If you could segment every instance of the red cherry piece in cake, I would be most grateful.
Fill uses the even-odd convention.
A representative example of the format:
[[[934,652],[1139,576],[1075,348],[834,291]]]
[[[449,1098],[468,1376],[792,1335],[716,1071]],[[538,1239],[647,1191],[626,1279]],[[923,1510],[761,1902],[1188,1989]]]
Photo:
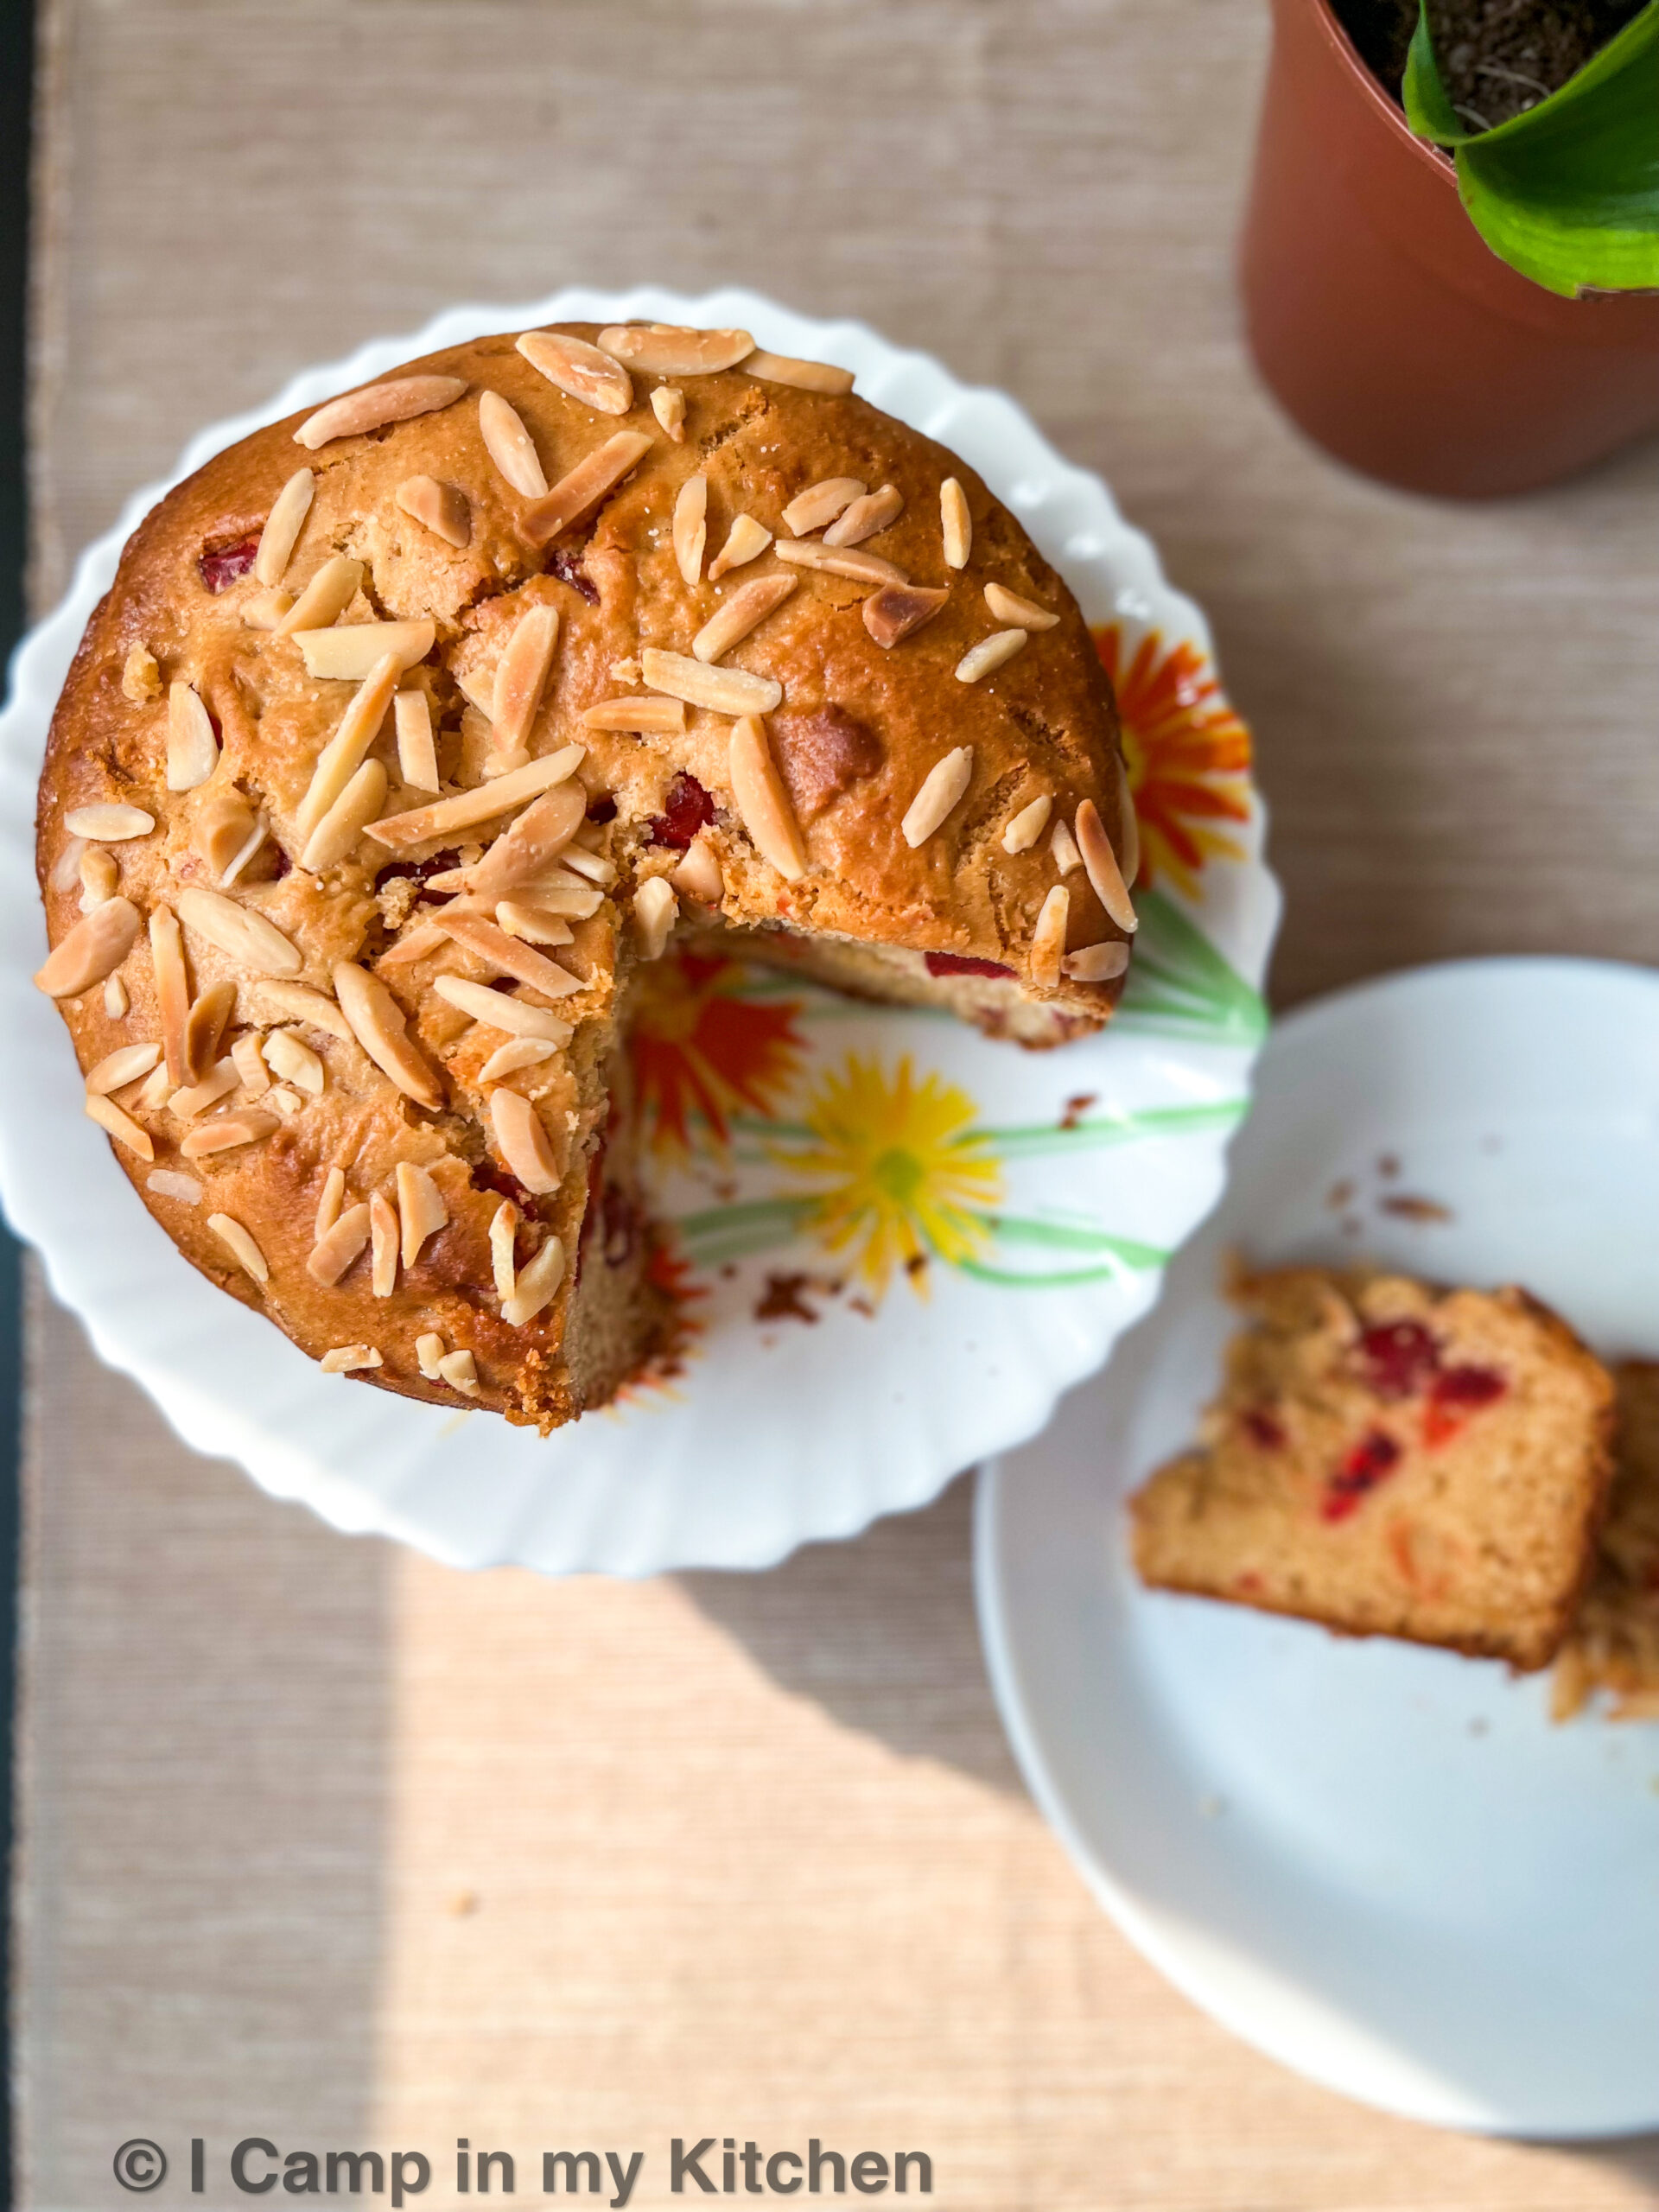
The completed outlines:
[[[1266,1408],[1256,1407],[1247,1409],[1242,1416],[1243,1424],[1249,1438],[1263,1450],[1282,1450],[1287,1440],[1287,1433],[1278,1417]]]
[[[1420,1394],[1440,1367],[1439,1348],[1430,1331],[1419,1320],[1403,1319],[1373,1325],[1364,1330],[1358,1339],[1357,1352],[1368,1386],[1381,1398],[1397,1401]]]
[[[1424,1415],[1424,1441],[1431,1446],[1446,1441],[1461,1428],[1471,1413],[1496,1402],[1509,1389],[1505,1376],[1494,1369],[1471,1363],[1452,1367],[1437,1375]]]
[[[1012,976],[1015,971],[1007,966],[988,959],[928,950],[924,957],[928,974],[935,977],[951,975],[970,975],[996,977]]]
[[[1402,1456],[1402,1446],[1393,1437],[1380,1430],[1371,1430],[1355,1445],[1335,1473],[1329,1477],[1321,1504],[1321,1516],[1326,1522],[1340,1522],[1353,1513],[1364,1498],[1393,1471]]]
[[[257,532],[231,543],[203,548],[197,563],[203,584],[210,594],[219,594],[252,569],[258,553],[260,537]]]
[[[547,572],[577,592],[582,598],[590,605],[599,605],[601,595],[597,586],[583,564],[578,553],[569,549],[556,547],[546,556]]]
[[[700,831],[715,821],[715,809],[712,796],[693,776],[678,773],[668,793],[664,813],[653,818],[648,828],[652,844],[681,851],[688,850]]]

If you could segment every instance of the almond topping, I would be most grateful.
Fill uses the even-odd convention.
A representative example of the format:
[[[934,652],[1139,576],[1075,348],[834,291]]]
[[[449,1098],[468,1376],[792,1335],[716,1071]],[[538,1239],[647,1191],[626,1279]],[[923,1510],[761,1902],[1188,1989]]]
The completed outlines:
[[[226,1246],[238,1263],[256,1282],[263,1285],[269,1281],[269,1268],[257,1244],[248,1230],[232,1218],[222,1213],[213,1213],[207,1217],[207,1225]]]
[[[231,1057],[244,1091],[251,1098],[262,1097],[270,1089],[270,1079],[263,1052],[261,1037],[257,1032],[249,1031],[235,1039],[231,1049]]]
[[[142,643],[136,643],[129,650],[124,664],[121,686],[124,696],[134,704],[147,704],[161,696],[162,689],[158,664],[154,655]]]
[[[949,594],[946,589],[904,584],[886,586],[864,601],[861,612],[865,627],[877,645],[889,650],[931,620],[946,603]]]
[[[1114,755],[1117,804],[1116,808],[1121,859],[1121,870],[1125,884],[1132,888],[1140,872],[1141,843],[1137,811],[1122,753]]]
[[[889,527],[904,511],[904,497],[893,484],[885,484],[874,492],[855,500],[825,532],[823,543],[837,547],[851,547]]]
[[[334,1287],[369,1243],[371,1232],[371,1210],[366,1201],[346,1207],[327,1230],[320,1235],[307,1261],[308,1273],[323,1287]]]
[[[431,1173],[423,1166],[400,1160],[396,1170],[401,1259],[405,1269],[414,1267],[425,1242],[448,1224],[449,1218],[447,1205]]]
[[[707,535],[708,482],[701,473],[686,478],[677,496],[671,532],[675,557],[684,583],[693,588],[700,582]]]
[[[705,835],[698,835],[669,878],[678,890],[702,906],[719,906],[723,896],[724,884],[718,856]]]
[[[153,1161],[155,1155],[154,1143],[146,1131],[111,1098],[99,1095],[88,1095],[85,1101],[85,1111],[88,1116],[104,1128],[111,1138],[145,1161]]]
[[[79,863],[86,848],[86,839],[71,836],[66,842],[53,866],[48,879],[48,886],[54,893],[64,893],[73,888],[79,881]]]
[[[440,1378],[465,1395],[477,1395],[479,1388],[474,1356],[470,1349],[461,1348],[448,1353],[438,1361]]]
[[[184,1027],[184,1058],[192,1080],[200,1080],[215,1065],[224,1033],[235,1010],[237,997],[236,985],[225,980],[208,986],[191,1004]]]
[[[265,1040],[263,1055],[276,1076],[312,1096],[321,1095],[325,1088],[326,1071],[321,1058],[290,1031],[276,1030]]]
[[[394,495],[396,505],[404,513],[454,548],[463,550],[470,544],[472,535],[471,509],[466,494],[459,486],[426,474],[416,474],[402,481]]]
[[[303,966],[302,956],[281,930],[258,912],[217,892],[190,886],[177,893],[177,909],[181,921],[252,972],[290,977]]]
[[[147,1112],[159,1111],[165,1106],[173,1086],[164,1063],[156,1067],[142,1084],[131,1103],[136,1109]]]
[[[1052,798],[1045,792],[1019,810],[1005,826],[1001,841],[1005,853],[1017,855],[1028,849],[1034,844],[1046,825],[1052,808]]]
[[[441,788],[429,699],[423,690],[415,690],[397,692],[393,702],[400,779],[410,788],[435,792]]]
[[[441,1380],[441,1364],[445,1356],[443,1338],[435,1332],[424,1332],[417,1337],[416,1343],[416,1355],[422,1377],[429,1381]]]
[[[693,657],[704,664],[713,664],[747,637],[798,588],[799,578],[790,575],[769,575],[754,579],[739,588],[724,600],[693,640]]]
[[[512,489],[526,498],[539,499],[549,491],[545,475],[531,434],[518,413],[503,396],[490,389],[480,393],[479,420],[481,438],[493,464]]]
[[[624,696],[600,702],[582,712],[581,719],[584,726],[595,730],[645,734],[683,734],[685,728],[684,703],[676,698]]]
[[[402,1092],[435,1111],[443,1103],[443,1090],[414,1043],[406,1035],[407,1018],[387,987],[359,964],[341,961],[334,969],[334,980],[340,1005],[363,1050]]]
[[[519,1093],[502,1086],[491,1092],[489,1103],[493,1135],[507,1168],[530,1193],[541,1196],[557,1191],[561,1179],[547,1131],[531,1103]]]
[[[778,557],[792,564],[838,575],[880,588],[890,584],[904,585],[907,581],[902,570],[891,562],[854,548],[829,547],[820,539],[791,540],[779,539],[773,548]]]
[[[567,920],[532,906],[504,899],[495,906],[495,918],[507,934],[536,945],[565,945],[573,943],[573,934]]]
[[[344,1210],[346,1190],[346,1180],[343,1169],[334,1165],[328,1170],[319,1200],[315,1224],[314,1242],[320,1242],[340,1219]]]
[[[788,881],[798,880],[806,872],[806,853],[798,824],[772,752],[765,724],[758,715],[747,715],[734,724],[729,741],[728,771],[739,813],[757,850]]]
[[[166,760],[166,786],[170,791],[188,791],[197,787],[212,775],[219,760],[219,746],[208,712],[194,689],[188,683],[177,680],[169,685],[168,725]]]
[[[526,744],[546,686],[559,633],[560,614],[556,606],[538,602],[529,607],[518,621],[497,664],[493,700],[493,745],[500,753],[520,751]]]
[[[128,1045],[115,1049],[96,1064],[85,1078],[85,1088],[90,1095],[106,1095],[141,1078],[153,1069],[162,1058],[162,1048],[157,1042]]]
[[[372,385],[331,401],[310,416],[294,434],[294,441],[311,451],[342,437],[361,435],[452,405],[466,389],[465,380],[449,375],[415,375]]]
[[[353,698],[335,733],[318,756],[308,786],[296,814],[296,827],[302,840],[308,841],[343,793],[375,741],[403,671],[397,653],[387,653],[379,658]]]
[[[371,833],[378,842],[393,848],[404,848],[435,840],[496,818],[573,776],[585,755],[585,747],[573,744],[476,788],[372,824]]]
[[[287,1119],[303,1111],[304,1102],[299,1094],[286,1085],[273,1087],[265,1096],[264,1104]]]
[[[750,333],[738,329],[705,330],[661,325],[608,327],[599,333],[598,347],[627,366],[653,376],[691,376],[720,372],[741,363],[755,350]]]
[[[707,576],[712,583],[733,569],[747,564],[762,553],[772,541],[772,533],[751,515],[741,512],[734,518],[723,547],[709,565]]]
[[[447,909],[435,917],[435,925],[448,937],[502,973],[555,1000],[575,994],[587,988],[582,981],[523,941],[510,937],[495,924],[478,915],[451,916]]]
[[[111,1020],[124,1020],[130,1009],[130,1001],[126,988],[118,975],[111,975],[104,983],[103,1001],[106,1017]]]
[[[1070,893],[1062,884],[1051,887],[1040,909],[1029,953],[1028,969],[1031,981],[1037,988],[1052,990],[1058,987],[1069,917]]]
[[[601,855],[573,842],[560,856],[563,869],[571,870],[598,885],[607,887],[616,882],[618,872],[614,864]]]
[[[831,365],[782,356],[757,348],[741,364],[747,375],[828,395],[841,396],[851,391],[855,380],[855,372]]]
[[[148,931],[156,1001],[165,1057],[166,1073],[171,1084],[182,1086],[191,1077],[185,1035],[191,1000],[181,929],[172,910],[161,905],[153,910],[149,918]]]
[[[667,436],[676,444],[683,442],[686,405],[684,394],[674,386],[661,385],[652,391],[651,404],[653,413]]]
[[[315,494],[315,479],[314,470],[303,466],[291,474],[275,499],[261,535],[253,569],[255,582],[268,589],[281,583],[309,512]]]
[[[533,331],[522,334],[516,341],[518,352],[557,390],[601,412],[619,416],[628,413],[633,403],[632,385],[626,370],[608,354],[584,340],[554,331]]]
[[[324,1373],[346,1373],[380,1368],[384,1364],[382,1354],[376,1347],[359,1343],[330,1349],[322,1355],[319,1363]]]
[[[157,1170],[146,1178],[146,1188],[157,1195],[187,1205],[198,1205],[204,1195],[203,1185],[194,1179],[173,1171]]]
[[[999,621],[1016,626],[1030,632],[1043,632],[1056,626],[1061,619],[1058,614],[995,582],[989,582],[984,587],[984,599],[989,612]]]
[[[137,907],[119,895],[106,901],[78,922],[54,949],[34,978],[37,988],[54,998],[75,996],[103,981],[125,959],[137,937],[140,918]]]
[[[737,716],[762,714],[777,707],[783,698],[783,686],[774,679],[737,670],[713,669],[688,656],[647,648],[641,656],[645,681],[653,689],[711,711]]]
[[[255,1109],[217,1116],[187,1132],[178,1146],[181,1156],[188,1159],[204,1157],[267,1138],[280,1125],[276,1116],[264,1110]]]
[[[385,1197],[378,1192],[372,1195],[370,1201],[372,1268],[371,1285],[372,1295],[378,1300],[391,1297],[396,1287],[400,1233],[398,1217]]]
[[[365,760],[307,841],[301,857],[301,867],[314,874],[343,861],[353,851],[369,824],[376,819],[384,806],[388,787],[387,773],[378,760]]]
[[[239,1078],[234,1062],[228,1057],[214,1064],[200,1080],[174,1092],[167,1102],[168,1110],[180,1120],[194,1120],[226,1096],[238,1086]]]
[[[660,958],[677,917],[677,903],[674,891],[665,877],[657,876],[645,881],[634,893],[633,908],[638,930],[639,957],[647,962]]]
[[[1085,799],[1077,810],[1072,830],[1090,884],[1111,920],[1129,935],[1138,928],[1138,919],[1115,855],[1093,799]]]
[[[999,632],[973,645],[957,664],[955,672],[957,680],[965,683],[976,683],[1009,662],[1027,643],[1027,632],[1016,628]]]
[[[820,480],[795,496],[782,510],[782,519],[791,537],[800,538],[832,523],[868,491],[865,482],[851,477],[840,477]]]
[[[489,1232],[493,1284],[499,1298],[505,1301],[513,1297],[516,1279],[515,1238],[520,1218],[518,1208],[510,1201],[503,1201],[492,1217]]]
[[[953,477],[943,480],[940,492],[941,514],[944,559],[948,567],[959,571],[967,565],[972,545],[973,524],[965,492],[960,481]]]
[[[286,634],[333,626],[355,597],[365,573],[363,563],[344,556],[333,554],[325,560],[276,626],[277,634]]]
[[[543,547],[586,517],[637,467],[654,442],[647,433],[624,430],[613,435],[560,480],[545,497],[525,510],[518,526],[524,538],[532,547]]]
[[[494,1083],[531,1066],[543,1064],[553,1056],[556,1047],[545,1040],[520,1037],[498,1047],[480,1068],[479,1079],[481,1084]]]
[[[533,899],[538,909],[553,915],[573,919],[589,919],[605,902],[602,891],[562,868],[555,868],[524,887],[524,896]]]
[[[295,606],[294,595],[283,589],[277,588],[257,593],[242,602],[241,618],[244,626],[261,632],[277,632]]]
[[[552,1300],[563,1277],[565,1264],[563,1244],[559,1237],[550,1234],[537,1252],[518,1274],[512,1296],[502,1304],[502,1319],[512,1327],[524,1327]]]
[[[255,983],[257,996],[290,1020],[303,1022],[347,1042],[353,1041],[355,1034],[340,1007],[324,993],[306,986],[259,978]]]
[[[587,794],[580,784],[569,779],[550,790],[530,805],[508,830],[494,839],[480,860],[466,874],[468,890],[491,902],[515,891],[543,871],[563,853],[585,817]]]
[[[238,858],[257,826],[253,810],[241,793],[232,786],[222,785],[205,794],[194,810],[191,829],[191,846],[215,878],[221,880]]]
[[[156,828],[156,817],[143,810],[128,804],[111,802],[88,804],[72,810],[64,817],[64,825],[73,835],[91,841],[106,842],[125,842],[147,836]]]
[[[1082,865],[1082,857],[1071,832],[1062,817],[1056,821],[1050,840],[1052,855],[1061,876],[1068,875]]]
[[[435,624],[428,620],[376,621],[294,631],[294,640],[302,652],[308,677],[362,683],[372,675],[385,655],[395,658],[400,676],[429,654],[435,639]]]
[[[118,890],[119,880],[118,866],[112,855],[102,846],[93,846],[82,852],[79,870],[82,889],[79,904],[82,913],[89,913],[112,898]]]
[[[559,1048],[568,1043],[574,1033],[571,1024],[541,1007],[456,976],[442,973],[433,979],[436,995],[480,1022],[513,1036],[531,1039]]]
[[[1084,948],[1065,956],[1062,963],[1064,974],[1079,982],[1097,982],[1116,979],[1127,970],[1130,957],[1128,946],[1120,942],[1109,941]]]
[[[908,847],[918,848],[936,833],[963,797],[971,779],[975,756],[971,747],[960,747],[945,754],[934,766],[912,800],[899,826]]]

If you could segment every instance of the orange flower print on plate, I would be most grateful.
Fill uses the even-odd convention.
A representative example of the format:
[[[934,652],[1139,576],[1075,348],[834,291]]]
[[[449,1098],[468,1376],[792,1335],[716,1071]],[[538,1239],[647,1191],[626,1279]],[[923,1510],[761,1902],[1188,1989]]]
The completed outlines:
[[[691,1151],[691,1118],[700,1116],[717,1145],[729,1143],[729,1116],[744,1109],[769,1118],[796,1075],[804,1047],[795,1001],[757,1002],[737,995],[744,973],[739,964],[721,957],[680,950],[639,972],[630,1046],[640,1104],[651,1143],[658,1150]]]
[[[1219,824],[1246,823],[1249,817],[1250,732],[1222,692],[1211,662],[1196,646],[1185,639],[1167,647],[1156,628],[1141,634],[1130,654],[1119,626],[1105,624],[1093,632],[1099,656],[1116,693],[1128,776],[1140,826],[1142,857],[1138,882],[1149,887],[1162,873],[1188,898],[1198,898],[1198,874],[1211,855],[1243,858],[1241,849]]]

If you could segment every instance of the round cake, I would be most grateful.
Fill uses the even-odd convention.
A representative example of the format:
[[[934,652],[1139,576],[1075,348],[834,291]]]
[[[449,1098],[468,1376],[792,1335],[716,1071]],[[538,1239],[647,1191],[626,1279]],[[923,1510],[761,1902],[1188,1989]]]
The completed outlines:
[[[991,1034],[1046,1046],[1107,1020],[1129,959],[1137,846],[1109,684],[1074,600],[1011,514],[946,450],[857,398],[847,372],[758,352],[748,334],[634,325],[512,333],[445,352],[242,441],[170,493],[137,530],[83,640],[54,720],[39,799],[38,859],[52,951],[37,980],[65,1011],[96,1117],[149,1209],[194,1263],[328,1366],[425,1399],[481,1404],[547,1430],[605,1401],[653,1354],[664,1326],[637,1186],[626,1043],[630,978],[679,931],[874,998],[945,1006]]]

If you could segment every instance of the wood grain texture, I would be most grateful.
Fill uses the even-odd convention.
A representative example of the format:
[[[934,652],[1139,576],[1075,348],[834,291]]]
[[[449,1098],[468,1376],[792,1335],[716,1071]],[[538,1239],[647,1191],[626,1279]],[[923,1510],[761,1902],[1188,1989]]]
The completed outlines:
[[[672,2133],[931,2151],[941,2206],[1162,2212],[1370,2212],[1399,2207],[1564,2212],[1659,2203],[1659,2147],[1573,2152],[1457,2140],[1353,2109],[1239,2047],[1168,1989],[1101,1918],[1018,1788],[985,1688],[970,1610],[966,1492],[763,1577],[549,1586],[512,1573],[467,1579],[324,1529],[185,1452],[38,1296],[33,1325],[18,2056],[29,2206],[106,2206],[118,2142],[267,2133],[287,2146],[645,2147],[638,2205],[663,2205]],[[1255,0],[51,0],[43,75],[33,401],[36,605],[57,595],[74,553],[200,423],[259,400],[294,369],[465,297],[520,299],[565,281],[749,282],[813,312],[855,314],[1025,403],[1065,453],[1101,470],[1213,618],[1229,683],[1255,726],[1291,909],[1276,976],[1281,1001],[1403,962],[1468,951],[1554,949],[1646,957],[1659,932],[1653,700],[1659,696],[1659,446],[1546,497],[1471,512],[1402,498],[1339,474],[1297,441],[1254,384],[1240,346],[1230,265],[1266,25]]]

